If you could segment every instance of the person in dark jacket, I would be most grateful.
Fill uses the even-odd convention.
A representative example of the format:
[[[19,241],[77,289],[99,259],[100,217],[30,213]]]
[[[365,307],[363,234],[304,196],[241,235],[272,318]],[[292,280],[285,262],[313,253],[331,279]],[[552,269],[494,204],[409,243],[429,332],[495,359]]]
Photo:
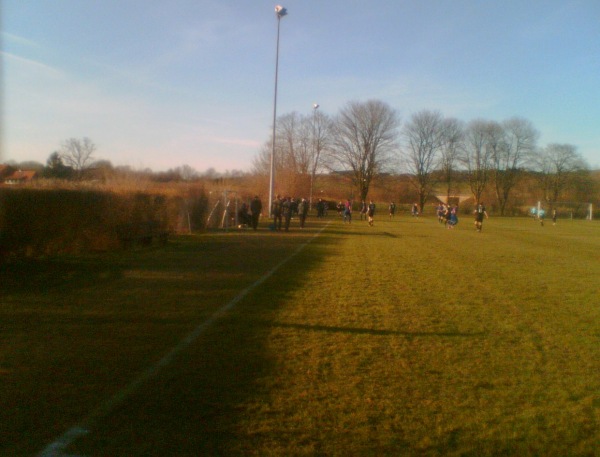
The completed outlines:
[[[316,206],[317,210],[317,218],[323,218],[324,216],[324,203],[322,199],[320,197]]]
[[[252,229],[257,230],[258,223],[260,215],[262,211],[262,203],[258,195],[253,198],[250,204],[251,220]]]
[[[280,196],[278,194],[272,204],[272,214],[274,219],[273,228],[276,230],[281,230],[282,224],[282,220],[283,202]]]
[[[283,201],[282,205],[284,221],[284,225],[285,231],[289,231],[289,227],[293,211],[293,207],[294,207],[292,199],[290,197],[286,197]]]
[[[480,202],[477,206],[474,212],[475,214],[475,227],[478,232],[481,232],[482,228],[483,219],[488,217],[485,206],[483,202]]]
[[[309,207],[309,203],[303,197],[298,205],[298,211],[300,226],[300,228],[304,228],[305,223]]]
[[[250,226],[251,224],[251,217],[248,211],[248,206],[244,201],[241,205],[240,209],[238,211],[238,223],[242,226]]]

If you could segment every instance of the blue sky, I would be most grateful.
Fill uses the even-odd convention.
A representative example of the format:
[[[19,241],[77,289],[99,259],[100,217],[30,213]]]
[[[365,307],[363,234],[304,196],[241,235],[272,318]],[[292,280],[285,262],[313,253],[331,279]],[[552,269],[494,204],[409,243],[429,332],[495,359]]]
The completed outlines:
[[[2,161],[35,160],[44,163],[65,139],[88,137],[98,146],[96,157],[117,165],[164,170],[187,164],[198,170],[250,170],[253,159],[271,133],[277,23],[274,12],[275,2],[260,0],[1,0],[3,90]],[[384,100],[405,120],[422,109],[439,110],[443,115],[467,121],[478,118],[501,121],[514,116],[526,118],[541,132],[540,147],[550,143],[572,143],[594,168],[600,168],[600,6],[599,0],[381,0],[377,2],[345,0],[280,0],[290,13],[281,20],[278,115],[295,111],[310,115],[314,101],[331,116],[349,101]]]

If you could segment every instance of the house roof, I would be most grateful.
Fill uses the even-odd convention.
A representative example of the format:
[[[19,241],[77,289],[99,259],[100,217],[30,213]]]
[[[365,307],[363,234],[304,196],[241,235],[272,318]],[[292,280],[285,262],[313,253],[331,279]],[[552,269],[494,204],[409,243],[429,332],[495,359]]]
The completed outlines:
[[[473,198],[472,194],[457,194],[449,196],[452,198],[457,198],[460,204]],[[447,201],[447,197],[448,196],[439,194],[434,196],[441,202],[444,203],[448,202]]]
[[[30,170],[17,170],[12,173],[4,178],[4,182],[13,182],[28,181],[32,179],[37,175],[36,171]]]

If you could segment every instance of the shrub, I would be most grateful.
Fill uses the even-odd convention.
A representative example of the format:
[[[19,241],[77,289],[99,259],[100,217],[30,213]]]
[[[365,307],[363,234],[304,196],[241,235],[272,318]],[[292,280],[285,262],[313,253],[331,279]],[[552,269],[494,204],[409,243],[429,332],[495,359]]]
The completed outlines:
[[[70,189],[2,188],[0,192],[0,259],[11,257],[32,257],[62,253],[78,253],[88,251],[104,251],[134,244],[150,244],[154,238],[165,239],[167,233],[180,230],[183,204],[187,201],[192,209],[190,216],[194,222],[194,228],[201,229],[206,213],[206,199],[203,189],[198,189],[186,200],[174,193],[170,196],[140,192],[115,192],[85,189],[81,190]]]

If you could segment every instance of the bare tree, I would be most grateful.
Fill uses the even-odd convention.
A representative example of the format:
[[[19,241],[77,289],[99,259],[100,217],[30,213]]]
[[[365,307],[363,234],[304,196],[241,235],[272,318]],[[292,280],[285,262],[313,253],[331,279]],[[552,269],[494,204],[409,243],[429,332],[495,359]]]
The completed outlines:
[[[404,152],[405,164],[411,176],[411,182],[417,192],[419,199],[419,205],[422,210],[435,185],[434,169],[437,164],[438,156],[444,144],[445,136],[445,125],[443,117],[439,112],[425,110],[414,114],[404,128],[403,133],[406,142]]]
[[[295,182],[298,175],[305,175],[308,171],[308,165],[306,159],[307,139],[302,137],[302,120],[300,115],[296,112],[283,115],[279,118],[277,123],[276,142],[276,150],[278,157],[276,169],[280,178],[289,184],[291,179],[292,185],[287,187],[294,187]]]
[[[180,167],[179,166],[176,170],[184,181],[191,181],[198,178],[199,174],[194,168],[187,164],[185,164]]]
[[[331,149],[331,145],[333,128],[333,124],[329,116],[317,110],[318,104],[314,109],[311,119],[311,131],[310,176],[310,207],[312,210],[313,190],[313,185],[318,170],[322,168],[327,158],[325,153]]]
[[[273,149],[272,137],[266,142],[263,145],[257,156],[253,160],[253,169],[256,174],[267,176],[270,171],[271,154],[274,154],[274,160],[276,193],[286,192],[291,193],[296,191],[295,187],[298,173],[307,172],[307,167],[303,158],[307,140],[303,140],[301,130],[302,120],[300,115],[296,112],[292,112],[281,116],[277,118],[276,142]],[[285,186],[281,185],[285,182]]]
[[[322,152],[328,147],[331,128],[331,122],[327,115],[320,113],[316,113],[310,116],[292,112],[278,117],[275,148],[275,158],[276,184],[278,191],[296,195],[308,195],[310,184],[317,171],[322,165]],[[270,158],[272,151],[272,140],[268,140],[253,160],[254,173],[261,175],[268,175],[270,168]]]
[[[263,176],[268,176],[270,171],[270,156],[272,148],[272,141],[268,139],[262,146],[258,152],[252,160],[252,173]]]
[[[575,146],[568,144],[549,144],[541,153],[538,158],[537,164],[545,200],[552,206],[557,202],[560,198],[571,186],[575,184],[582,170],[587,170],[588,167],[584,160],[576,150]]]
[[[489,181],[491,161],[491,148],[488,143],[490,136],[490,132],[495,129],[494,123],[479,119],[470,122],[467,127],[464,140],[462,153],[460,159],[467,172],[470,189],[477,204],[481,202],[482,195]]]
[[[60,156],[65,165],[72,167],[78,175],[81,179],[84,170],[90,166],[95,160],[93,155],[96,150],[95,145],[89,138],[85,137],[81,139],[71,138],[63,142],[61,146]]]
[[[350,171],[353,186],[358,189],[361,200],[366,200],[371,182],[378,173],[391,161],[392,153],[397,146],[397,133],[399,125],[399,119],[396,112],[384,102],[377,100],[370,100],[364,103],[358,102],[350,102],[342,109],[334,121],[333,134],[330,156],[333,166],[339,165],[345,170]]]
[[[458,161],[464,138],[464,124],[459,120],[452,118],[444,119],[444,129],[440,160],[441,179],[445,186],[446,190],[447,202],[449,201],[453,188]]]
[[[492,149],[493,177],[496,195],[499,205],[501,215],[505,215],[505,209],[510,198],[510,194],[522,174],[525,164],[531,159],[536,147],[536,142],[539,134],[530,121],[520,118],[513,118],[505,121],[500,125],[495,125],[490,132],[490,145]]]

